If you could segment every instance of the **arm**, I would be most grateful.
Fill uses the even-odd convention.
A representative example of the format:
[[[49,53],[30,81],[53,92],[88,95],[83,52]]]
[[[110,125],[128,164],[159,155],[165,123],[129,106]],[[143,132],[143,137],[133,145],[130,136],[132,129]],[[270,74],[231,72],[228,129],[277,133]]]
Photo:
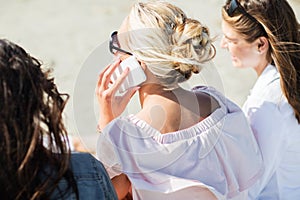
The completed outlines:
[[[98,124],[98,129],[102,129],[111,121],[115,118],[119,116],[125,109],[130,99],[139,88],[140,87],[134,87],[130,89],[122,96],[115,96],[116,93],[121,84],[125,79],[129,72],[129,68],[126,69],[116,81],[116,82],[109,86],[111,82],[111,77],[114,71],[119,65],[121,61],[119,59],[113,63],[109,65],[101,72],[99,76],[98,81],[96,88],[96,93],[98,101],[100,113],[100,116]]]
[[[116,93],[121,84],[129,73],[129,68],[126,69],[117,80],[116,82],[109,87],[109,85],[111,82],[111,77],[114,71],[120,64],[120,60],[117,61],[110,65],[109,65],[100,73],[96,89],[96,93],[98,101],[100,113],[100,117],[98,123],[98,127],[101,131],[107,124],[122,113],[126,107],[130,99],[139,88],[137,87],[130,89],[122,96],[115,96]],[[111,179],[114,187],[117,193],[118,199],[124,199],[130,197],[131,184],[126,175],[125,174],[121,174],[116,176]]]
[[[252,129],[261,151],[263,158],[264,165],[265,169],[264,173],[258,183],[251,188],[249,192],[250,196],[255,197],[259,196],[259,195],[269,183],[272,177],[278,168],[286,148],[287,148],[287,144],[285,138],[285,120],[284,118],[278,109],[278,105],[269,102],[265,102],[257,107],[253,107],[249,109],[246,114],[250,123]]]
[[[117,176],[116,176],[111,179],[116,192],[118,197],[118,199],[130,199],[131,195],[131,184],[128,178],[125,174],[121,174]]]

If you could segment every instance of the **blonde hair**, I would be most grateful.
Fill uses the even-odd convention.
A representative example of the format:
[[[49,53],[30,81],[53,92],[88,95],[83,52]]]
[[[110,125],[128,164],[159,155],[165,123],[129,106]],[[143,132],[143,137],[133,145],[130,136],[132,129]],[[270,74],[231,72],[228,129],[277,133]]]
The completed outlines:
[[[194,19],[187,18],[184,12],[179,8],[169,3],[162,1],[152,1],[145,3],[138,3],[134,4],[127,19],[127,31],[126,36],[120,41],[122,48],[126,48],[136,56],[140,60],[144,61],[151,72],[157,77],[161,84],[166,86],[167,88],[171,88],[191,77],[192,73],[199,73],[204,63],[212,59],[215,55],[215,48],[212,44],[212,40],[210,37],[209,30],[198,21]]]

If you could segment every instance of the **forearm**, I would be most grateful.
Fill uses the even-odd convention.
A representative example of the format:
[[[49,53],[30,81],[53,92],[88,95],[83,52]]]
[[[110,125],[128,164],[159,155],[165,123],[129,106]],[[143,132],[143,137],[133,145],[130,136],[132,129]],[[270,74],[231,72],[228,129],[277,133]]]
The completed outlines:
[[[104,129],[104,127],[108,124],[114,119],[113,115],[106,114],[102,116],[101,115],[98,121],[98,123],[97,128],[99,132]]]
[[[121,174],[117,176],[116,176],[111,179],[116,192],[118,197],[118,199],[122,200],[123,199],[130,193],[131,188],[131,184],[129,180],[125,174]]]

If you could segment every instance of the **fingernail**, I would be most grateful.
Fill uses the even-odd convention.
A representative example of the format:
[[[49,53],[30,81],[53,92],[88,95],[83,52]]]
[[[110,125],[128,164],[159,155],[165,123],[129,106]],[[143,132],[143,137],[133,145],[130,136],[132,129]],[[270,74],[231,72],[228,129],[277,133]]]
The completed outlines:
[[[139,90],[139,89],[142,87],[138,86],[135,88],[135,92]]]

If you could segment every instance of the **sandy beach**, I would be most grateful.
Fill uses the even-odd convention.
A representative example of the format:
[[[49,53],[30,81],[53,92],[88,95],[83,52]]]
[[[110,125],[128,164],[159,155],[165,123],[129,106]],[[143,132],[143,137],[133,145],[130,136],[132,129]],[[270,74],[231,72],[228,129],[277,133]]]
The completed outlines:
[[[80,137],[89,150],[94,151],[97,139],[96,126],[98,118],[94,92],[98,74],[112,59],[108,49],[108,40],[112,31],[117,30],[123,19],[129,11],[133,0],[61,0],[17,0],[3,1],[0,10],[0,37],[8,39],[22,46],[35,57],[42,61],[47,68],[52,68],[55,79],[60,91],[71,95],[65,113],[65,121],[70,134]],[[195,75],[184,87],[190,87],[201,84],[212,85],[218,89],[234,102],[241,106],[245,100],[256,79],[255,73],[250,69],[237,69],[232,66],[228,52],[218,47],[222,36],[220,10],[225,0],[170,0],[170,2],[182,8],[189,17],[197,19],[210,28],[212,36],[216,36],[215,46],[217,50],[217,54],[213,62],[208,64],[199,75]],[[300,0],[289,0],[298,18],[300,20]],[[135,112],[139,107],[135,105],[137,100],[135,96],[124,114]]]

